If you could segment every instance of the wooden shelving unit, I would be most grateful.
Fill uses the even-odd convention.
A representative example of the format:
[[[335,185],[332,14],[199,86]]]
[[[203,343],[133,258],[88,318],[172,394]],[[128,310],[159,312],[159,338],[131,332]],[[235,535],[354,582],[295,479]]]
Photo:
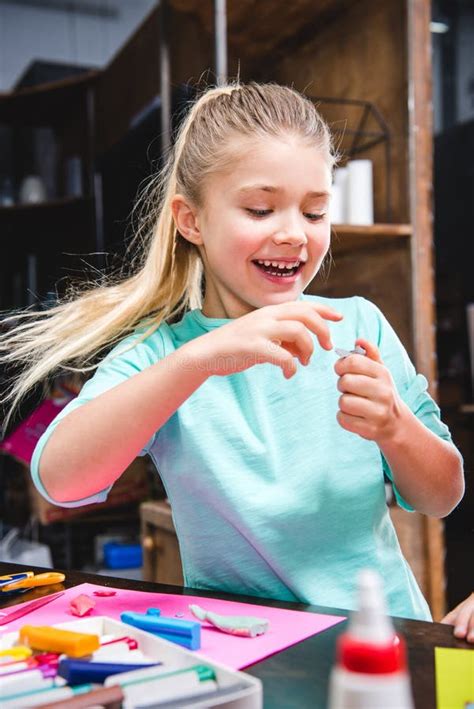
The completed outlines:
[[[409,240],[412,235],[412,227],[408,224],[386,224],[380,223],[366,226],[359,225],[339,224],[333,224],[332,229],[331,248],[333,255],[340,255],[349,252],[353,254],[357,251],[368,249],[374,249],[385,248],[397,241],[404,241]]]
[[[0,207],[0,229],[3,247],[8,249],[8,258],[0,259],[0,308],[4,310],[40,301],[69,275],[76,280],[84,265],[82,255],[97,251],[97,221],[95,191],[95,106],[96,82],[100,72],[92,71],[56,82],[0,94],[0,124],[9,127],[12,133],[15,173],[12,177],[19,184],[24,176],[33,170],[27,161],[23,164],[24,139],[33,140],[34,130],[47,128],[53,142],[56,159],[54,163],[55,185],[55,196],[43,202]],[[73,156],[79,159],[81,168],[82,196],[69,196],[66,174],[67,160]]]

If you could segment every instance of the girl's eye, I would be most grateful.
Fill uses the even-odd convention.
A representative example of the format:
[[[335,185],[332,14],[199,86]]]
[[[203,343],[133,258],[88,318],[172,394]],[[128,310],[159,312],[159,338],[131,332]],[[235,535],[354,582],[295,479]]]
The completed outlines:
[[[248,208],[245,210],[253,216],[258,217],[262,217],[266,216],[272,212],[272,210],[270,209],[258,209]]]
[[[304,213],[305,218],[309,219],[311,221],[319,221],[323,219],[325,215],[325,213],[315,214],[317,213]]]

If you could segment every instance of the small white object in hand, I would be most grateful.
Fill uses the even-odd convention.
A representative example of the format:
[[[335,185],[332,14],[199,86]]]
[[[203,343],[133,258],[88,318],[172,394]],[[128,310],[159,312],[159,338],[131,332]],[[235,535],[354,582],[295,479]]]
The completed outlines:
[[[353,350],[349,351],[341,348],[335,348],[335,352],[340,358],[344,358],[352,354],[355,354],[366,355],[366,351],[362,347],[356,346]]]

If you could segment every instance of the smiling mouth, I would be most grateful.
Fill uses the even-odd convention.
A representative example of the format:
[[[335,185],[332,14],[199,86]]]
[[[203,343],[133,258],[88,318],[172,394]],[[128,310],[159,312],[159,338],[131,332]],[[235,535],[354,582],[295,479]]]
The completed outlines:
[[[267,274],[284,278],[292,277],[301,270],[304,262],[300,261],[296,261],[287,266],[280,263],[278,263],[260,260],[254,260],[253,263],[259,268]]]

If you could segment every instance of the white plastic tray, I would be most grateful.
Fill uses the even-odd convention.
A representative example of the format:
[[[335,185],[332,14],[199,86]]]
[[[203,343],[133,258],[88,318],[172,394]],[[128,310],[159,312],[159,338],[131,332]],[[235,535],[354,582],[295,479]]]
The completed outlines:
[[[191,699],[181,699],[177,702],[154,705],[161,708],[171,707],[203,709],[207,707],[220,707],[224,709],[263,709],[263,695],[261,681],[240,671],[236,671],[213,661],[209,661],[176,644],[129,625],[105,616],[94,616],[88,618],[57,624],[54,627],[85,633],[92,633],[100,636],[105,635],[128,636],[136,639],[140,650],[150,659],[159,661],[173,669],[182,669],[198,664],[204,664],[212,667],[215,672],[219,690],[231,690],[232,686],[236,687],[235,691],[230,691],[222,697]],[[0,649],[6,649],[17,643],[19,632],[4,633],[0,639]]]

